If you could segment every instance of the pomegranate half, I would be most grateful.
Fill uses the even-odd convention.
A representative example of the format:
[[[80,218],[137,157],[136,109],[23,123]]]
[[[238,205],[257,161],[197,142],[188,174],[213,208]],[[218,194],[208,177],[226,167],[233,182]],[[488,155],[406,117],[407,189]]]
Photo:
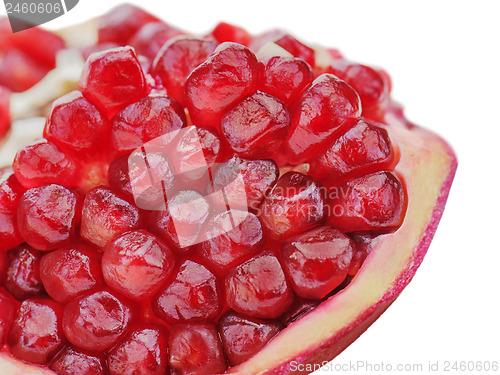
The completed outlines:
[[[386,72],[348,61],[338,51],[310,47],[281,30],[253,36],[241,28],[223,22],[203,38],[186,33],[133,6],[123,4],[97,21],[98,41],[78,50],[79,57],[86,60],[77,86],[64,85],[64,95],[52,103],[47,115],[42,139],[21,148],[14,157],[12,169],[0,170],[0,341],[0,372],[5,375],[138,373],[143,374],[305,374],[317,364],[333,359],[358,337],[391,305],[414,275],[429,246],[443,212],[457,166],[457,158],[448,144],[435,133],[408,122],[390,96],[390,81]],[[9,88],[35,85],[30,94],[42,92],[47,78],[29,76],[9,83]],[[51,69],[55,53],[73,44],[55,37],[49,64],[32,52],[29,61]],[[45,114],[43,106],[54,98],[31,101],[30,113]],[[0,107],[1,125],[10,121],[7,93]],[[1,55],[20,49],[6,32],[0,37],[10,42]],[[162,182],[160,187],[151,185],[151,169]],[[46,77],[56,76],[59,66]]]

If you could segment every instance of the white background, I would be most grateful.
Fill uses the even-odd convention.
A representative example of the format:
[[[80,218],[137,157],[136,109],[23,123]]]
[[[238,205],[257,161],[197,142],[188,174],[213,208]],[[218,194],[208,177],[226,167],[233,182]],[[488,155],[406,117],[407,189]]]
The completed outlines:
[[[202,33],[210,29],[221,19],[243,26],[254,33],[273,27],[283,27],[304,40],[337,47],[350,59],[383,67],[391,74],[393,81],[393,96],[405,105],[407,115],[414,122],[433,129],[442,135],[454,146],[459,158],[459,167],[444,216],[427,256],[415,277],[399,298],[375,324],[333,362],[340,364],[361,361],[377,364],[422,364],[425,371],[429,362],[439,361],[440,371],[433,374],[449,374],[442,369],[446,361],[500,361],[500,277],[500,206],[499,202],[500,100],[500,8],[495,1],[417,1],[280,1],[198,1],[179,0],[175,1],[129,1],[144,7],[168,22],[190,31]],[[82,21],[105,12],[120,1],[80,0],[80,4],[66,15],[45,25],[50,28],[57,28]],[[352,373],[389,373],[389,371],[373,371]],[[323,375],[329,371],[317,371]]]

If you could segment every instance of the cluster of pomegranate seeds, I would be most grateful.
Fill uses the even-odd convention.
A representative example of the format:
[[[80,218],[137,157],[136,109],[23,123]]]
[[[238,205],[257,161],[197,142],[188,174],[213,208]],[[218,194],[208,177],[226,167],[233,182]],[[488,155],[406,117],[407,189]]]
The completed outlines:
[[[221,22],[204,37],[192,36],[131,5],[122,5],[99,19],[98,44],[83,49],[89,55],[77,89],[52,103],[42,138],[19,150],[11,168],[0,169],[0,345],[18,359],[46,366],[61,375],[148,374],[204,375],[222,373],[252,357],[286,326],[294,323],[351,282],[381,234],[395,231],[404,220],[407,203],[405,183],[394,171],[398,161],[398,146],[392,144],[388,125],[378,122],[391,115],[403,119],[401,109],[390,100],[390,80],[385,72],[346,60],[336,49],[322,51],[331,57],[330,66],[318,65],[317,50],[278,29],[254,37],[240,27]],[[18,70],[28,66],[31,72],[12,87],[0,72],[0,105],[0,133],[8,121],[8,92],[26,87],[54,64],[54,54],[63,46],[52,34],[34,29],[11,39],[1,34],[0,64],[12,64],[9,59],[20,59]],[[49,43],[47,50],[29,48],[24,35]]]

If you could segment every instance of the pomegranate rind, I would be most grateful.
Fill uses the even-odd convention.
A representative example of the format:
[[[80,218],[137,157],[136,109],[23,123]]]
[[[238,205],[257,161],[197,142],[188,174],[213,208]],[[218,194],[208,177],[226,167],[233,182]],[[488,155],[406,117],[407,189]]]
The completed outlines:
[[[408,209],[403,225],[393,234],[380,237],[358,273],[347,288],[330,298],[300,320],[290,325],[257,354],[246,362],[229,370],[230,374],[272,374],[276,375],[309,373],[298,371],[297,364],[304,364],[303,369],[315,367],[306,365],[319,364],[332,359],[338,355],[366,330],[394,301],[411,280],[426,254],[443,212],[457,166],[457,159],[451,147],[439,136],[423,128],[415,127],[409,129],[396,125],[388,127],[391,138],[400,148],[401,158],[396,170],[406,183],[408,198]]]

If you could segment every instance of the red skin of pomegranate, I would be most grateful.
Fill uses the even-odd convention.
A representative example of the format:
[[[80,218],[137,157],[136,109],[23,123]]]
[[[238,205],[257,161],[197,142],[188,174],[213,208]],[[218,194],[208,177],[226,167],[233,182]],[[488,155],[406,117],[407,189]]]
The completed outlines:
[[[84,96],[110,118],[119,110],[132,103],[135,102],[147,94],[147,86],[145,76],[136,54],[132,47],[121,47],[103,52],[96,52],[87,59],[79,84],[79,88]]]
[[[218,324],[219,332],[224,349],[229,361],[232,366],[238,365],[251,357],[264,347],[271,338],[278,334],[283,327],[280,322],[272,320],[263,320],[248,318],[234,312],[229,312],[221,317]]]
[[[266,92],[282,100],[285,104],[290,105],[314,79],[314,75],[309,64],[302,60],[297,58],[281,57],[276,56],[259,61],[259,77],[257,89]]]
[[[153,62],[152,71],[153,76],[158,77],[171,96],[180,103],[184,105],[184,88],[186,80],[192,70],[205,61],[210,54],[215,50],[218,44],[211,40],[185,36],[176,38],[171,40],[161,48]]]
[[[66,341],[61,326],[63,307],[52,300],[45,298],[31,298],[23,301],[20,306],[9,333],[7,342],[11,352],[14,355],[19,359],[38,364],[46,364],[56,352],[61,349]]]
[[[145,25],[150,22],[159,22],[160,20],[156,17],[145,11],[131,4],[122,4],[114,8],[104,15],[100,17],[99,21],[98,36],[98,42],[101,43],[112,42],[121,45],[127,45],[136,32]]]
[[[279,99],[263,92],[258,91],[239,102],[223,115],[220,125],[221,132],[231,147],[239,156],[247,158],[266,158],[272,156],[281,146],[288,134],[290,126],[290,115],[287,108]]]
[[[116,238],[105,247],[102,262],[102,267],[103,275],[107,285],[123,295],[133,300],[138,301],[151,298],[166,281],[171,274],[175,264],[175,259],[173,254],[168,247],[153,235],[144,230],[126,232]]]
[[[234,25],[225,22],[221,22],[216,25],[216,27],[212,30],[211,34],[219,43],[228,42],[232,42],[248,46],[252,38],[252,36],[244,29],[238,26]]]
[[[99,287],[103,284],[103,280],[101,270],[101,254],[96,248],[89,244],[84,242],[78,242],[73,244],[46,254],[42,258],[40,264],[40,275],[44,288],[51,297],[58,302],[65,303],[70,301],[82,294]]]
[[[24,147],[17,152],[13,164],[13,168],[17,179],[25,189],[29,189],[50,184],[58,184],[68,186],[76,186],[79,180],[78,165],[72,157],[67,155],[55,144],[45,139],[41,139],[33,143]]]
[[[247,256],[262,249],[265,244],[265,240],[261,224],[258,218],[253,214],[249,213],[242,223],[227,232],[205,241],[197,246],[197,253],[204,263],[208,265],[212,269],[219,275],[223,276],[230,268],[240,262]],[[232,213],[227,211],[212,218],[205,230],[209,233],[212,231],[218,231],[225,226],[228,221],[228,216]]]
[[[224,373],[227,367],[218,333],[216,328],[213,324],[207,323],[184,323],[173,326],[170,332],[169,343],[169,361],[171,366],[174,371],[179,371],[184,375],[202,375],[219,374]]]
[[[10,328],[15,316],[17,308],[16,304],[10,295],[1,290],[0,289],[0,345],[4,345]]]
[[[132,322],[136,313],[131,303],[125,299],[107,290],[100,290],[78,298],[65,305],[62,323],[65,336],[72,344],[86,350],[99,351],[105,350],[113,346],[127,330]]]
[[[44,290],[40,274],[40,264],[43,253],[32,248],[26,244],[22,244],[17,247],[12,249],[7,252],[8,259],[4,281],[5,289],[15,298],[22,301],[27,298],[41,294]]]
[[[282,268],[277,258],[273,252],[269,251],[264,251],[228,271],[225,278],[226,303],[234,310],[240,313],[248,316],[257,318],[274,319],[278,317],[287,310],[293,300],[293,293],[287,282]]]
[[[245,96],[255,91],[258,75],[258,62],[254,54],[248,49],[238,44],[226,42],[219,45],[210,57],[190,74],[185,85],[185,103],[190,114],[193,125],[208,125],[218,128],[221,117],[225,110]]]
[[[319,300],[325,297],[343,282],[347,275],[354,250],[354,244],[351,239],[335,229],[330,227],[320,227],[291,238],[282,244],[281,249],[283,268],[289,279],[295,293],[299,297]]]
[[[168,339],[167,341],[168,334],[165,328],[158,326],[149,324],[139,326],[131,331],[115,346],[111,350],[107,356],[107,362],[109,371],[109,375],[121,375],[125,374],[146,375],[166,375],[168,368]]]
[[[126,231],[140,228],[141,220],[138,208],[116,195],[108,187],[100,186],[89,191],[84,199],[82,211],[82,220],[80,234],[85,239],[99,247],[103,247],[118,235]]]
[[[54,357],[49,365],[50,369],[61,375],[72,375],[76,373],[80,375],[107,375],[105,357],[103,353],[97,354],[75,349],[71,346],[67,346]]]
[[[0,170],[0,251],[5,251],[23,242],[23,240],[17,228],[17,208],[19,201],[25,190],[18,182],[11,168],[4,168]]]
[[[43,134],[44,138],[54,143],[62,149],[65,153],[69,153],[75,155],[80,159],[93,158],[107,151],[105,147],[107,143],[109,130],[109,124],[104,114],[102,113],[78,91],[74,91],[54,101],[50,112],[47,119]]]
[[[311,175],[319,179],[328,186],[332,186],[343,180],[381,170],[393,169],[395,162],[395,153],[387,131],[370,121],[361,119],[351,128],[332,143],[326,150],[324,154],[314,161],[311,166]]]
[[[323,187],[311,177],[298,172],[288,172],[279,178],[276,184],[261,204],[258,210],[258,215],[267,234],[273,240],[278,241],[306,230],[314,227],[323,222],[325,217],[324,194]]]
[[[156,315],[170,324],[194,320],[203,321],[211,321],[217,317],[222,307],[222,293],[220,282],[216,276],[204,266],[191,260],[187,260],[180,266],[176,278],[157,294],[153,301],[153,310]]]
[[[118,156],[127,154],[151,140],[170,132],[177,130],[185,126],[186,120],[183,108],[174,100],[170,97],[162,95],[158,96],[147,96],[131,104],[117,113],[111,122],[111,139],[112,153],[115,159]]]
[[[36,249],[45,251],[55,249],[71,242],[76,236],[76,227],[80,220],[81,198],[78,194],[60,185],[52,184],[27,190],[20,199],[17,215],[18,228],[21,235],[26,242]]]
[[[330,198],[328,207],[331,213],[328,218],[328,223],[334,227],[344,232],[388,231],[400,227],[405,215],[407,198],[402,184],[396,176],[389,172],[378,172],[349,180],[333,188],[329,193]]]
[[[319,153],[347,127],[361,116],[361,104],[358,94],[348,84],[331,74],[322,74],[314,80],[311,86],[302,94],[292,112],[291,130],[286,143],[286,155],[290,164],[299,164],[311,160]]]

